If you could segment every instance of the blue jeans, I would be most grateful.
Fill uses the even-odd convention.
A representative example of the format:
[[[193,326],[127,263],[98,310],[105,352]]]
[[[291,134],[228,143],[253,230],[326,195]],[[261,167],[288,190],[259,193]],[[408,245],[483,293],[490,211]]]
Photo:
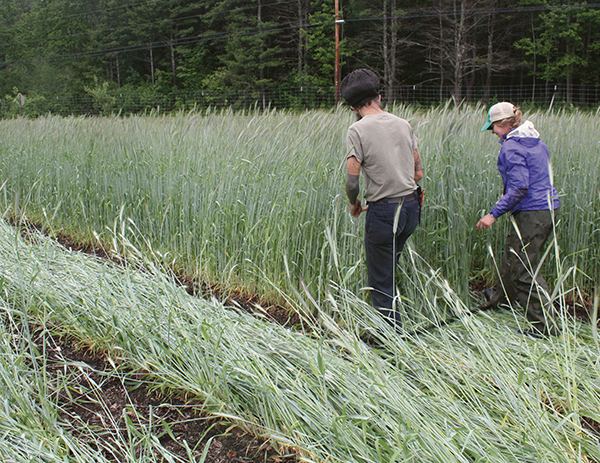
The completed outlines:
[[[376,203],[370,203],[367,211],[364,237],[368,278],[371,294],[372,303],[393,326],[401,325],[400,315],[393,308],[393,300],[396,295],[394,275],[399,256],[407,240],[417,227],[419,219],[419,202],[415,199],[398,204],[391,204],[385,199]],[[394,219],[396,210],[398,206],[402,207],[399,218],[396,231],[394,236]]]

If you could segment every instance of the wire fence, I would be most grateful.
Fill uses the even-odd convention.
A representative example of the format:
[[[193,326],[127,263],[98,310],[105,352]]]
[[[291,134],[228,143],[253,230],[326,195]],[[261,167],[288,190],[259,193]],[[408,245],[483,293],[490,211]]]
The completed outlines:
[[[427,86],[403,86],[395,90],[389,100],[428,106],[434,104],[439,104],[449,100],[462,101],[473,103],[477,102],[487,104],[503,101],[509,101],[515,104],[550,108],[556,106],[569,106],[585,109],[597,109],[600,104],[600,86],[582,85],[574,85],[570,87],[560,84],[545,83],[538,85],[501,86],[487,87],[480,86],[464,87],[457,90],[453,87]]]
[[[301,111],[310,109],[333,108],[336,104],[336,91],[334,87],[280,87],[276,89],[237,91],[209,92],[204,91],[161,93],[152,89],[124,93],[118,90],[82,95],[63,95],[53,96],[41,95],[29,96],[20,94],[0,100],[0,119],[19,115],[34,117],[45,114],[72,115],[93,115],[166,113],[182,111],[230,108],[237,110],[274,108]],[[584,109],[598,109],[600,102],[600,87],[579,85],[569,88],[559,84],[543,84],[536,86],[465,87],[460,89],[431,85],[416,85],[396,86],[389,95],[384,93],[383,98],[388,103],[399,103],[422,106],[436,106],[448,101],[489,104],[500,101],[510,101],[514,104],[547,108],[568,106]]]

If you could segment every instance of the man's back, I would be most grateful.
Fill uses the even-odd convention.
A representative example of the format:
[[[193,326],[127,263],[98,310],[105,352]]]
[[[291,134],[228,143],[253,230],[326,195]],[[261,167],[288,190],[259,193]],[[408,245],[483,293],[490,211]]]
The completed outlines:
[[[368,202],[374,202],[387,197],[407,196],[417,188],[414,178],[415,169],[414,162],[414,152],[417,148],[417,140],[408,121],[386,112],[373,115],[367,115],[350,126],[347,139],[348,157],[354,156],[361,165],[365,178],[365,185],[366,189],[365,198]]]

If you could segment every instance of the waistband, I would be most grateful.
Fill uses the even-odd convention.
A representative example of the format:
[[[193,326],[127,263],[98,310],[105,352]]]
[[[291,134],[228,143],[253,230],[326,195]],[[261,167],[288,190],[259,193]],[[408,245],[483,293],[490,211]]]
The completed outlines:
[[[404,196],[390,197],[384,198],[380,200],[373,202],[368,201],[368,204],[372,204],[376,205],[381,204],[397,204],[401,202],[409,202],[417,199],[417,195],[416,191]]]

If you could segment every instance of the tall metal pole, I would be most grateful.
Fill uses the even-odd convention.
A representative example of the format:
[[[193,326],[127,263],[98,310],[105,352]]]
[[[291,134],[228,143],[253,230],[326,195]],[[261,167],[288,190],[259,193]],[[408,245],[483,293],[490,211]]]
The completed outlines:
[[[335,86],[335,103],[337,107],[339,99],[339,84],[340,79],[339,58],[339,26],[340,22],[344,22],[339,20],[339,0],[335,0],[335,71],[334,69],[335,74],[334,78]]]

